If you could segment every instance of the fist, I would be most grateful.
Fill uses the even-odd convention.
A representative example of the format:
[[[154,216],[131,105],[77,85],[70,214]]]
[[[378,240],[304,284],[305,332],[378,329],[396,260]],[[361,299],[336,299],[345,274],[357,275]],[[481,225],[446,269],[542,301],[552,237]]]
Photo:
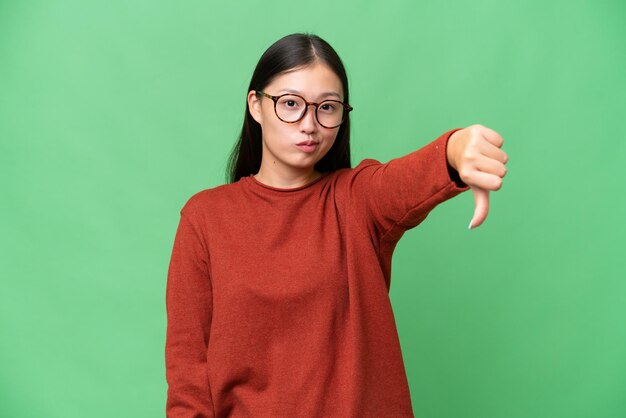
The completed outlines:
[[[489,192],[499,190],[502,186],[502,180],[507,172],[505,165],[508,160],[507,154],[502,150],[503,138],[496,132],[479,124],[475,124],[453,133],[448,142],[446,153],[448,162],[458,173],[462,181],[470,187],[474,195],[475,205],[474,214],[469,226],[470,230],[482,224],[486,218],[489,210]]]

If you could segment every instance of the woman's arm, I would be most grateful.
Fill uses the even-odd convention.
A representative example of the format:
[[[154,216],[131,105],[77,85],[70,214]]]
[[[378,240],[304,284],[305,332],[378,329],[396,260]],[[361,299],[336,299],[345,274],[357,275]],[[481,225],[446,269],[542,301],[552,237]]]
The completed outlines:
[[[476,199],[476,209],[472,224],[474,228],[485,220],[488,207],[488,190],[498,190],[506,173],[505,164],[508,156],[500,149],[503,140],[497,133],[480,125],[473,125],[466,128],[451,129],[424,146],[406,155],[392,159],[384,164],[374,159],[365,159],[347,175],[342,177],[342,182],[350,198],[353,214],[363,214],[373,237],[381,241],[393,242],[399,239],[405,231],[416,226],[424,220],[431,210],[441,203],[471,188]]]
[[[392,159],[385,164],[373,159],[365,159],[346,175],[341,178],[342,187],[347,188],[346,193],[350,197],[351,213],[357,216],[362,216],[373,238],[379,241],[393,242],[398,240],[406,230],[413,228],[423,221],[431,210],[439,204],[469,189],[450,168],[446,154],[447,144],[452,134],[462,128],[456,128],[448,131],[424,146],[403,156]]]
[[[209,261],[207,248],[198,229],[192,222],[192,216],[186,214],[183,209],[175,238],[168,272],[166,293],[167,329],[165,352],[166,376],[168,386],[166,412],[167,418],[203,418],[214,417],[214,412],[207,371],[207,350],[212,314],[212,291],[209,273]]]

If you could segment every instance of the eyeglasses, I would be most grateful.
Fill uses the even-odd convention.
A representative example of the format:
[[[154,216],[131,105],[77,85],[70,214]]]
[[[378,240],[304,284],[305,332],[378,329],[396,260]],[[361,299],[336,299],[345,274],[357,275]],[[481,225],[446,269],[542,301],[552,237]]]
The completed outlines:
[[[319,124],[326,128],[335,128],[341,125],[348,113],[354,109],[351,106],[338,100],[325,100],[319,103],[311,102],[306,101],[303,97],[295,94],[285,94],[278,96],[270,95],[262,91],[255,90],[256,93],[264,96],[273,100],[275,113],[280,120],[287,123],[294,123],[300,121],[305,115],[310,105],[315,105],[315,116]]]

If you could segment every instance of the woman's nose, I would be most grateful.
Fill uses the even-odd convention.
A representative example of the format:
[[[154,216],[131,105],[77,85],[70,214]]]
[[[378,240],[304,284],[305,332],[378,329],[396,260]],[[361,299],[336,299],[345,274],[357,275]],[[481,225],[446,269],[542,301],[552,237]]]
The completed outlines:
[[[308,105],[305,113],[300,123],[302,130],[307,132],[315,130],[316,125],[317,121],[315,119],[315,109],[316,111],[315,105]]]

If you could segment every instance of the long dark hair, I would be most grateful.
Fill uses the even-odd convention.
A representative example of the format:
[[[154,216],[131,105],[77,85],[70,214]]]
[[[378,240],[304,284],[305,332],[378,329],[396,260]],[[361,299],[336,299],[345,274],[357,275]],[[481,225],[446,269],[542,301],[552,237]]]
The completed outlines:
[[[305,33],[294,33],[281,38],[268,48],[261,57],[254,71],[246,94],[252,90],[263,90],[276,76],[285,71],[311,64],[317,60],[327,65],[338,77],[342,83],[344,91],[344,102],[349,104],[349,91],[346,71],[340,58],[333,48],[319,36]],[[227,183],[233,183],[246,176],[257,173],[260,169],[262,154],[262,132],[260,124],[252,117],[246,99],[246,111],[240,136],[238,141],[232,149],[228,162],[226,177]],[[348,113],[339,129],[334,143],[327,153],[314,167],[317,171],[322,172],[332,171],[340,168],[351,167],[349,137],[350,139],[350,121]]]

